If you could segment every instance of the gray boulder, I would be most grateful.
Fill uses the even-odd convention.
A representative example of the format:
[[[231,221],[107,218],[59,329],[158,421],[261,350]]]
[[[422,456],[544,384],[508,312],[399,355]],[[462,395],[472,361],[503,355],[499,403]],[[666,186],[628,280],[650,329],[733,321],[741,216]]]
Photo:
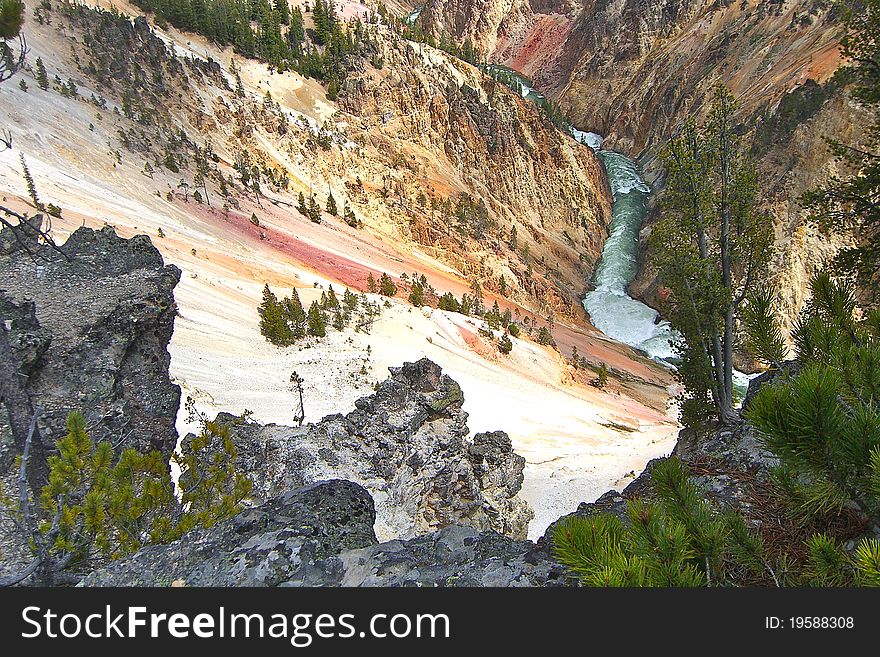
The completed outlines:
[[[112,563],[84,578],[80,586],[419,586],[546,586],[571,584],[562,567],[530,541],[518,541],[491,531],[481,533],[471,527],[453,526],[416,538],[377,544],[372,528],[376,516],[372,500],[363,486],[335,479],[285,493],[211,528],[195,530],[177,542],[167,545],[147,546],[130,558]]]
[[[373,587],[412,586],[500,587],[572,585],[574,581],[567,576],[563,567],[529,541],[517,541],[493,532],[478,532],[471,527],[451,526],[436,532],[404,541],[398,540],[342,553],[323,562],[305,573],[305,577],[284,583],[289,586],[367,586]]]

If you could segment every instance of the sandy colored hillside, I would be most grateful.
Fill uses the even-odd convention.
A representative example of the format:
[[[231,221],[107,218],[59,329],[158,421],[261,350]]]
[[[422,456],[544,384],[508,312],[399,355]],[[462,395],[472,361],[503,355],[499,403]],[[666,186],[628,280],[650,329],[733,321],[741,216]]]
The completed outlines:
[[[53,223],[59,239],[80,225],[113,225],[122,236],[147,233],[168,261],[184,271],[175,295],[180,311],[171,345],[173,377],[204,413],[252,411],[256,421],[292,423],[292,407],[288,379],[294,369],[304,378],[306,421],[334,412],[346,412],[397,364],[428,356],[461,384],[472,431],[505,429],[528,462],[523,495],[537,511],[529,535],[539,536],[549,522],[620,482],[629,473],[670,449],[678,426],[666,413],[670,375],[587,326],[557,324],[554,333],[565,355],[574,344],[591,363],[608,362],[613,378],[604,392],[588,385],[589,377],[574,373],[558,352],[528,340],[514,340],[514,351],[507,357],[478,332],[476,320],[438,310],[413,308],[403,299],[392,300],[368,335],[347,328],[320,342],[280,349],[268,344],[259,333],[256,311],[265,282],[281,297],[295,286],[306,305],[328,287],[365,290],[367,274],[421,272],[438,291],[465,292],[470,282],[461,272],[377,227],[357,231],[332,216],[315,225],[284,204],[242,197],[240,209],[226,213],[218,207],[184,200],[175,175],[158,169],[151,178],[143,173],[144,159],[116,147],[114,139],[125,118],[82,100],[94,91],[59,51],[52,27],[27,25],[31,61],[45,59],[51,76],[76,76],[80,100],[39,89],[31,73],[20,74],[30,89],[20,90],[17,79],[0,86],[0,115],[15,147],[0,154],[0,191],[7,206],[31,212],[19,157],[25,157],[42,201],[60,206],[64,216]],[[247,92],[261,98],[267,88],[286,111],[318,125],[335,111],[318,84],[293,74],[272,74],[260,64],[236,59]],[[296,190],[316,172],[302,152],[278,152],[278,161],[288,170]],[[212,57],[226,67],[231,57],[194,38],[163,34],[181,52]],[[235,145],[217,133],[217,154],[227,158]],[[177,425],[182,434],[193,428],[181,410]],[[278,201],[296,202],[291,194],[270,195]],[[259,227],[249,222],[251,212],[259,215]],[[275,146],[264,137],[266,152]]]

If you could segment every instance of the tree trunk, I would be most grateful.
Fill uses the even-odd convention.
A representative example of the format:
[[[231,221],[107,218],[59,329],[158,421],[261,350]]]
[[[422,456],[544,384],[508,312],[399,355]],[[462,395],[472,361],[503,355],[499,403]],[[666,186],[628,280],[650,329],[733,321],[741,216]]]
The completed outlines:
[[[721,217],[720,250],[722,273],[722,283],[729,296],[728,304],[724,316],[723,351],[721,355],[722,367],[723,396],[719,414],[722,424],[731,424],[736,418],[733,408],[732,371],[733,331],[733,312],[732,301],[734,292],[732,281],[730,250],[730,202],[729,198],[731,149],[730,147],[728,117],[724,117],[726,122],[719,127],[719,149],[721,172],[721,194],[720,213]]]
[[[13,438],[19,453],[23,453],[30,429],[31,421],[34,415],[34,408],[24,386],[25,378],[20,372],[9,342],[8,334],[4,323],[0,317],[0,399],[6,406]],[[39,430],[35,428],[27,464],[27,472],[28,482],[35,496],[39,495],[42,489],[48,482],[48,465],[45,450]]]

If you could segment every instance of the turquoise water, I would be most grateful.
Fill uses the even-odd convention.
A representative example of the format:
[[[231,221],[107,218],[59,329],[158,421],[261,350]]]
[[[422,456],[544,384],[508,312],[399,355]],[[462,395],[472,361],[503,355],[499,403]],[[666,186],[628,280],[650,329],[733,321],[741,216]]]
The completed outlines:
[[[637,257],[641,224],[648,212],[647,201],[653,191],[642,178],[635,162],[618,153],[601,149],[601,136],[572,130],[572,136],[594,148],[605,166],[610,184],[613,200],[610,234],[604,245],[600,262],[594,276],[595,289],[584,296],[583,304],[595,326],[608,336],[642,351],[652,358],[663,361],[676,357],[674,344],[680,337],[666,321],[661,319],[655,310],[629,296],[626,290],[638,272]]]

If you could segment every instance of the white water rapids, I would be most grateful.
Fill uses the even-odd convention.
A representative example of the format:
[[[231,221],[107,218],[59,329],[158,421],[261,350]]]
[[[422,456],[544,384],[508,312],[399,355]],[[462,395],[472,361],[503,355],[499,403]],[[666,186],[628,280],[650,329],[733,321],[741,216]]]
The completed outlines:
[[[573,129],[571,133],[579,141],[593,148],[605,165],[611,189],[613,200],[610,234],[604,245],[600,262],[594,277],[595,289],[585,295],[583,304],[596,327],[610,337],[642,351],[654,359],[663,361],[676,356],[674,345],[679,336],[665,320],[661,320],[655,310],[629,296],[626,290],[637,274],[638,239],[642,221],[647,213],[646,202],[652,190],[642,179],[635,162],[618,153],[601,149],[602,136]]]

